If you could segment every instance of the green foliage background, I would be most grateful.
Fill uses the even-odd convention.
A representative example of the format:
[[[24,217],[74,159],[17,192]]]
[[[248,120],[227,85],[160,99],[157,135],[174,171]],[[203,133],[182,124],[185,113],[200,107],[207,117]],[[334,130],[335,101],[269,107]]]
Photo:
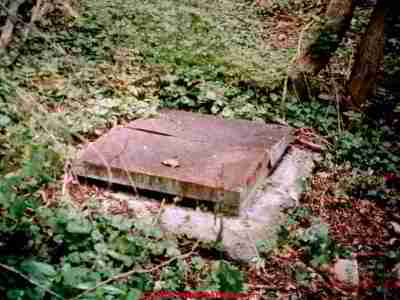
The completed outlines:
[[[74,208],[70,200],[59,194],[57,208],[42,206],[42,189],[61,190],[61,178],[66,162],[74,157],[78,145],[117,124],[140,117],[156,114],[159,108],[175,108],[220,115],[227,118],[241,118],[271,122],[285,122],[294,127],[312,127],[332,143],[324,159],[324,166],[349,164],[360,170],[374,169],[380,177],[383,172],[399,172],[400,157],[396,147],[388,146],[395,133],[364,114],[354,113],[349,115],[345,126],[336,104],[315,100],[304,102],[290,96],[282,97],[288,65],[296,52],[295,48],[277,48],[269,43],[268,32],[263,26],[265,18],[289,8],[297,8],[301,17],[306,19],[315,13],[315,0],[308,6],[292,1],[275,1],[269,10],[257,8],[252,1],[239,0],[235,1],[153,0],[140,1],[114,0],[81,0],[78,18],[70,18],[60,15],[43,19],[22,48],[15,64],[9,65],[14,50],[1,58],[0,79],[0,263],[12,267],[16,272],[4,271],[0,264],[0,293],[8,299],[50,299],[47,288],[68,300],[102,280],[136,267],[151,267],[161,260],[181,254],[186,249],[177,241],[166,241],[155,227],[114,216],[93,216]],[[181,290],[192,289],[209,289],[225,291],[241,291],[245,289],[245,275],[229,261],[220,260],[210,263],[196,256],[189,259],[175,261],[157,273],[136,274],[124,280],[113,282],[85,295],[79,299],[138,299],[140,293],[157,289]],[[315,239],[310,235],[294,239],[306,248],[315,264],[331,259],[335,248],[323,227]],[[27,275],[35,284],[21,278],[18,272]],[[349,53],[343,52],[344,59],[350,59]]]

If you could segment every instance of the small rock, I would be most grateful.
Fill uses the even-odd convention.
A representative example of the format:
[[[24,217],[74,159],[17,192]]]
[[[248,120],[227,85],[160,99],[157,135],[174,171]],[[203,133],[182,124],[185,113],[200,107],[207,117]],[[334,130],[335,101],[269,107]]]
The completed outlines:
[[[400,224],[397,223],[393,221],[391,222],[390,223],[390,224],[392,228],[396,234],[400,235]]]
[[[163,161],[162,160],[162,164],[169,167],[176,168],[180,166],[180,164],[178,160],[174,159],[168,159]]]
[[[333,270],[336,278],[343,283],[350,286],[354,286],[354,287],[359,285],[359,276],[358,265],[356,260],[346,259],[339,259],[335,264]]]

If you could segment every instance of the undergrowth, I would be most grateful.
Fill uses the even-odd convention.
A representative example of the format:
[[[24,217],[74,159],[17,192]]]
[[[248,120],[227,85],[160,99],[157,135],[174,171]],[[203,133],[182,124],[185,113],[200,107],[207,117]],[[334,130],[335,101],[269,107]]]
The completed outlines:
[[[167,241],[155,227],[114,216],[101,216],[76,209],[66,194],[61,192],[61,179],[66,163],[73,158],[78,146],[114,126],[136,118],[156,114],[158,108],[174,108],[220,115],[227,118],[240,118],[285,123],[295,127],[311,127],[331,143],[323,163],[325,167],[348,164],[360,170],[372,170],[379,179],[385,172],[399,173],[399,144],[392,141],[395,132],[389,127],[382,127],[366,114],[351,114],[343,117],[334,103],[324,103],[317,99],[305,102],[290,96],[282,99],[282,89],[289,63],[297,50],[293,48],[275,48],[263,38],[262,22],[269,13],[258,8],[250,1],[195,1],[189,0],[101,1],[83,0],[80,5],[78,18],[51,18],[42,20],[21,49],[19,59],[11,66],[6,58],[1,59],[0,80],[0,268],[0,293],[8,299],[39,299],[72,298],[106,279],[135,268],[148,270],[166,260],[191,250],[177,241]],[[211,263],[197,256],[176,260],[154,272],[139,272],[112,282],[84,295],[79,299],[138,299],[141,292],[164,289],[168,290],[207,289],[226,291],[245,291],[244,275],[235,265],[221,259]],[[329,262],[342,250],[337,248],[323,225],[316,225],[305,233],[292,237],[292,243],[305,249],[309,261],[316,266]],[[279,12],[294,4],[290,1],[279,1],[271,11]],[[347,184],[349,194],[363,189],[353,188],[364,183],[351,182]],[[302,7],[304,14],[311,12],[314,5]],[[43,206],[49,196],[57,200]]]

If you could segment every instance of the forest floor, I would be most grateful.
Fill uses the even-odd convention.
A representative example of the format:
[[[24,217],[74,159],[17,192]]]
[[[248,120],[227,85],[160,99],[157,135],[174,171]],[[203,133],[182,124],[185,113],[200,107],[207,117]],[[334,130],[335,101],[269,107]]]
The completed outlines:
[[[364,112],[342,112],[338,99],[343,93],[358,42],[366,26],[372,7],[367,5],[358,8],[351,27],[330,64],[312,83],[319,87],[320,95],[309,101],[301,101],[285,93],[286,73],[297,51],[302,29],[316,16],[321,16],[326,7],[319,1],[257,1],[165,0],[161,1],[83,0],[67,14],[57,9],[41,21],[22,46],[16,41],[1,59],[0,81],[0,299],[138,299],[141,293],[157,290],[209,290],[256,293],[259,299],[398,299],[400,274],[394,267],[400,267],[400,139],[399,75],[400,21],[398,15],[388,18],[384,66],[379,78],[376,96],[370,99]],[[327,146],[298,207],[288,210],[288,223],[281,227],[278,249],[261,256],[255,265],[247,266],[230,261],[218,245],[198,244],[188,238],[165,239],[158,230],[128,218],[131,212],[124,202],[104,214],[99,214],[98,199],[105,191],[100,188],[80,186],[69,178],[69,164],[82,145],[93,140],[115,126],[137,118],[155,114],[159,108],[173,108],[236,118],[284,123],[294,127],[310,130],[327,141]],[[338,259],[351,259],[356,262],[360,280],[356,286],[347,286],[335,278],[333,267]]]

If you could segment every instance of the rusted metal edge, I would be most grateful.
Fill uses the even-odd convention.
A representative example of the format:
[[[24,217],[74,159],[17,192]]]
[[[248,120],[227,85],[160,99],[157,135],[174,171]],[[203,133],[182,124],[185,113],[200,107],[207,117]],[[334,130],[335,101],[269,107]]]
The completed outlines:
[[[115,168],[110,169],[85,162],[79,162],[73,166],[74,173],[78,176],[126,186],[131,186],[135,188],[163,193],[177,196],[183,198],[188,198],[216,203],[218,206],[218,211],[225,214],[233,216],[237,216],[239,213],[240,202],[241,198],[246,191],[241,188],[238,190],[229,190],[222,188],[209,187],[205,185],[196,184],[191,182],[185,182],[170,178],[166,178],[159,176],[134,172]],[[163,188],[159,188],[161,185]]]

